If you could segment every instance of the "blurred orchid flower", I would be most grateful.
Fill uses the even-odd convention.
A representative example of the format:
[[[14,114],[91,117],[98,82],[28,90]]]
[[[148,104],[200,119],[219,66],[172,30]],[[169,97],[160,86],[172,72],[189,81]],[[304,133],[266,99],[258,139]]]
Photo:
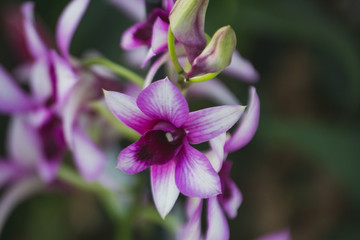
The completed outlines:
[[[48,49],[42,40],[35,27],[33,13],[34,4],[30,2],[22,4],[22,12],[24,16],[24,28],[27,46],[34,60],[30,69],[30,83],[31,95],[25,93],[16,85],[14,80],[7,74],[3,68],[0,68],[0,80],[4,94],[0,95],[0,111],[7,113],[19,113],[26,116],[26,120],[33,130],[38,135],[41,142],[40,148],[44,156],[40,174],[45,181],[51,181],[55,176],[64,152],[59,149],[66,149],[66,144],[73,151],[75,160],[84,178],[90,181],[95,180],[104,166],[106,159],[104,155],[79,126],[79,124],[72,124],[67,132],[70,132],[65,139],[64,133],[63,122],[71,122],[66,118],[73,118],[73,115],[63,114],[65,105],[72,105],[69,101],[69,95],[73,91],[74,87],[79,81],[79,76],[71,61],[69,50],[70,42],[78,24],[87,7],[89,0],[76,0],[69,3],[61,15],[58,22],[56,32],[56,38],[62,57],[54,50]],[[84,98],[88,98],[85,94]]]
[[[219,178],[206,157],[201,152],[190,146],[188,142],[195,144],[207,141],[228,130],[240,117],[243,111],[243,107],[239,105],[224,106],[205,109],[190,113],[187,103],[180,90],[167,79],[163,79],[152,84],[141,92],[137,99],[117,92],[105,92],[105,99],[113,114],[126,125],[139,132],[142,136],[139,140],[120,152],[118,159],[118,168],[129,174],[135,174],[151,166],[151,179],[153,195],[156,206],[162,217],[166,216],[173,206],[180,192],[187,196],[207,198],[219,194],[221,190]]]

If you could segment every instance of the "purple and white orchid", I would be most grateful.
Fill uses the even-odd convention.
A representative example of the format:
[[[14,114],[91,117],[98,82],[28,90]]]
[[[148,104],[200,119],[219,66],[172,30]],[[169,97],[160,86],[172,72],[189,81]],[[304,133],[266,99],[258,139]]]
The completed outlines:
[[[187,196],[207,198],[221,193],[221,186],[219,178],[205,155],[188,144],[196,144],[207,141],[223,133],[232,127],[240,117],[245,107],[234,105],[209,108],[189,113],[188,104],[178,88],[167,79],[163,79],[152,84],[141,92],[137,99],[120,93],[112,92],[105,92],[105,98],[109,107],[116,117],[128,126],[139,132],[142,136],[139,140],[120,152],[118,159],[118,168],[129,174],[135,174],[151,166],[151,179],[153,195],[156,206],[162,217],[166,216],[173,206],[180,192]]]

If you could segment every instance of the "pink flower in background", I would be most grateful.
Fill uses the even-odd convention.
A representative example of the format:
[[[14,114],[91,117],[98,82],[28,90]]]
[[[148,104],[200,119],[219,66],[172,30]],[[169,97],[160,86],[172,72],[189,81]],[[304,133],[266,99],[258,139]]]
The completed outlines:
[[[196,144],[210,140],[231,128],[240,117],[244,108],[238,105],[215,107],[189,113],[188,105],[180,90],[167,79],[165,79],[154,83],[141,92],[137,99],[120,93],[112,92],[105,92],[105,99],[110,109],[123,123],[139,132],[142,136],[139,140],[120,152],[118,159],[118,168],[129,174],[135,174],[151,166],[151,179],[154,201],[161,215],[165,217],[174,204],[180,192],[187,196],[207,198],[221,193],[221,185],[218,176],[205,156],[188,143]]]

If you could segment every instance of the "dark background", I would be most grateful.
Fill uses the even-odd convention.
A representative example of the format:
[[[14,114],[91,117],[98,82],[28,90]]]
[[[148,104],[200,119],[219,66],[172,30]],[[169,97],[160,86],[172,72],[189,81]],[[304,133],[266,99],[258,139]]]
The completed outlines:
[[[258,132],[250,144],[227,158],[233,161],[232,177],[242,191],[244,200],[235,220],[230,220],[231,239],[250,239],[272,231],[289,228],[294,240],[347,240],[360,239],[360,128],[359,124],[360,88],[360,1],[353,0],[210,0],[206,21],[206,31],[211,35],[221,26],[230,25],[235,29],[238,41],[237,47],[243,56],[251,60],[261,77],[257,87],[261,102],[261,114]],[[81,191],[75,191],[70,195],[55,191],[41,194],[20,205],[12,214],[5,227],[3,239],[20,239],[19,236],[30,239],[110,239],[119,226],[111,222],[94,195]],[[119,44],[121,33],[134,22],[104,1],[92,1],[74,37],[71,47],[72,56],[81,56],[87,49],[97,49],[108,58],[126,65]],[[9,5],[20,1],[1,0],[0,5],[2,19],[0,37],[0,62],[9,70],[14,69],[20,60],[7,37],[8,31],[3,21]],[[53,36],[57,18],[68,1],[62,0],[53,1],[37,0],[36,5],[37,20],[41,22],[45,30]],[[244,103],[247,98],[247,85],[224,76],[223,81],[232,88]],[[133,231],[143,231],[149,234],[147,239],[158,239],[163,231],[162,226],[141,227],[141,223],[132,226]],[[1,142],[1,155],[5,154],[4,139],[8,117],[1,115],[0,122]]]

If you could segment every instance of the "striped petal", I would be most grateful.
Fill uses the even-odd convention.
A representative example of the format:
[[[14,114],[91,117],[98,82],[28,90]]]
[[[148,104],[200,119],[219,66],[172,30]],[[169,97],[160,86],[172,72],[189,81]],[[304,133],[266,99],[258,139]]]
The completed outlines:
[[[239,119],[244,110],[244,107],[239,105],[229,105],[223,106],[209,108],[193,112],[190,113],[188,119],[184,125],[184,129],[188,132],[187,134],[189,142],[194,143],[194,144],[204,142],[216,137],[230,129]]]
[[[177,163],[176,167],[175,178],[176,184],[181,193],[187,196],[192,197],[208,198],[209,197],[215,196],[221,193],[221,187],[220,180],[218,175],[212,167],[209,161],[206,156],[194,148],[189,145],[188,143],[184,143],[183,147],[180,151],[177,157]]]
[[[140,110],[136,104],[135,98],[121,93],[110,91],[104,91],[105,99],[108,106],[114,115],[123,123],[129,127],[135,130],[141,134],[143,134],[149,130],[155,125],[156,121],[152,119],[146,115]]]
[[[154,119],[159,119],[171,122],[171,123],[177,127],[180,127],[187,119],[189,114],[189,110],[188,105],[180,90],[166,78],[165,79],[153,83],[145,89],[140,93],[137,99],[137,104],[141,111],[150,117]]]
[[[170,211],[173,207],[179,194],[179,191],[175,183],[175,167],[176,165],[174,160],[170,160],[167,164],[159,165],[155,165],[151,166],[151,180],[152,192],[154,200],[156,207],[160,214],[163,219]]]

